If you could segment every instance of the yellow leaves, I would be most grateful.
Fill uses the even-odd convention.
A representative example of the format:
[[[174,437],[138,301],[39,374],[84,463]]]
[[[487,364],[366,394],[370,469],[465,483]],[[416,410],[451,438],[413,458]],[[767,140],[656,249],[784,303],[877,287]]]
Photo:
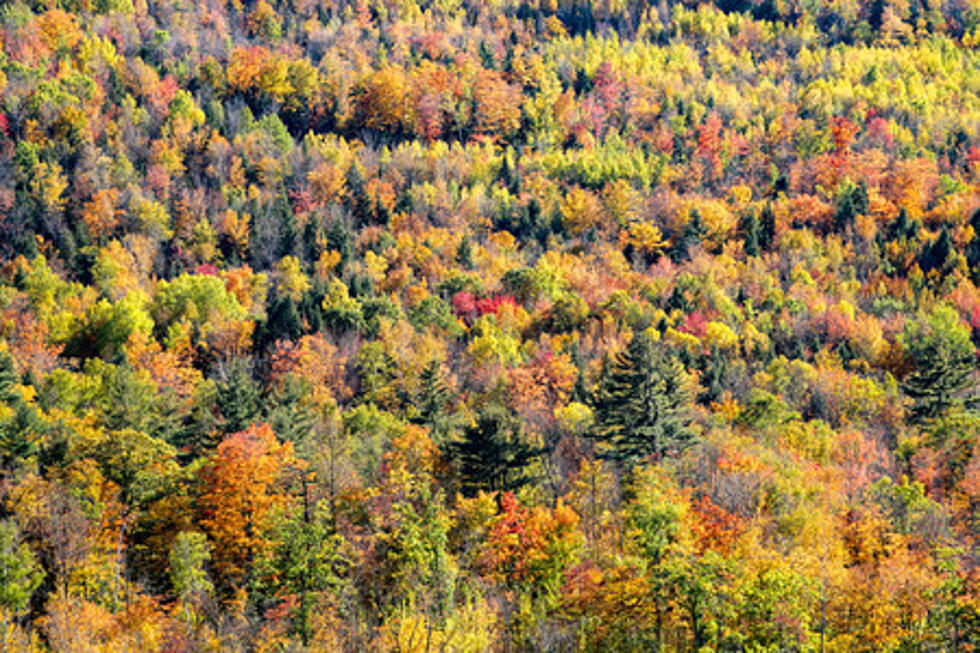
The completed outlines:
[[[454,609],[442,620],[436,620],[424,613],[412,612],[407,608],[381,630],[385,649],[400,653],[427,653],[438,650],[462,653],[491,650],[494,644],[497,617],[494,608],[483,599],[464,602]]]
[[[560,205],[560,211],[564,227],[573,235],[578,236],[590,229],[599,225],[601,220],[601,207],[597,198],[591,192],[576,186],[567,193]]]
[[[327,250],[321,253],[315,265],[317,279],[323,281],[329,278],[338,264],[340,263],[342,256],[337,250]]]
[[[593,411],[587,405],[573,401],[564,406],[559,406],[554,409],[554,415],[556,420],[561,428],[570,433],[582,433],[592,424],[593,418]]]
[[[387,66],[367,75],[359,84],[358,114],[365,127],[379,131],[390,130],[395,131],[409,125],[408,104],[404,101],[408,93],[408,88],[404,75],[400,69],[391,66]]]
[[[709,321],[706,326],[704,340],[705,344],[709,346],[714,346],[723,349],[737,349],[739,342],[738,337],[734,331],[724,323],[713,321]]]
[[[344,171],[338,166],[324,161],[308,173],[307,178],[315,202],[320,206],[325,206],[329,203],[339,201],[343,195],[346,179]]]
[[[94,237],[99,240],[111,234],[119,225],[123,211],[118,205],[118,195],[116,189],[99,189],[86,203],[82,210],[82,219]]]
[[[51,9],[37,19],[40,28],[42,40],[47,47],[53,51],[64,49],[71,50],[81,41],[83,36],[75,16],[60,9]]]
[[[663,234],[658,227],[648,222],[635,222],[628,227],[628,242],[635,249],[653,258],[661,254],[669,245],[669,241],[663,238]]]
[[[291,298],[295,301],[299,301],[304,293],[311,287],[310,281],[302,271],[299,259],[294,256],[285,256],[277,263],[278,283],[278,288],[281,293]]]
[[[32,172],[32,176],[29,183],[31,191],[37,198],[45,209],[50,212],[60,212],[64,207],[65,200],[62,196],[69,184],[59,163],[49,163],[41,161],[37,163]]]

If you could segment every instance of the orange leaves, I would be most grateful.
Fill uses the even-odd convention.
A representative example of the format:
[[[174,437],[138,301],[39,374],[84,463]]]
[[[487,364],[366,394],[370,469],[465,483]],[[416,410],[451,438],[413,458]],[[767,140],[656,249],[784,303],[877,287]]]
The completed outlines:
[[[310,385],[314,400],[318,405],[333,402],[341,403],[352,397],[352,390],[345,381],[346,356],[321,333],[301,337],[296,343],[278,342],[272,361],[272,376],[276,383],[280,382],[291,373]]]
[[[229,85],[232,89],[240,91],[247,91],[257,87],[263,68],[270,56],[268,49],[260,46],[247,47],[237,47],[232,51],[226,73]]]
[[[503,80],[499,73],[483,71],[474,83],[473,92],[475,108],[475,127],[477,131],[495,138],[505,138],[520,126],[520,91]]]
[[[213,542],[215,571],[226,590],[241,585],[256,553],[266,545],[264,533],[266,519],[275,508],[284,505],[289,498],[280,490],[280,483],[295,464],[291,443],[280,444],[269,426],[263,423],[226,437],[218,446],[214,458],[201,471],[200,478],[202,489],[200,504],[203,515],[201,522]]]
[[[400,69],[389,66],[368,74],[360,83],[357,110],[358,117],[363,126],[375,130],[396,132],[407,126],[409,117],[405,100],[407,89],[407,83],[404,75]]]
[[[119,224],[122,216],[122,211],[118,205],[118,195],[116,189],[99,189],[83,207],[81,218],[95,239],[101,240],[112,234]]]
[[[573,560],[581,539],[577,529],[579,517],[574,511],[559,500],[555,508],[550,510],[544,506],[522,507],[512,492],[506,492],[500,498],[501,512],[495,519],[489,533],[483,561],[490,574],[509,583],[528,583],[544,588],[556,589],[563,571]]]

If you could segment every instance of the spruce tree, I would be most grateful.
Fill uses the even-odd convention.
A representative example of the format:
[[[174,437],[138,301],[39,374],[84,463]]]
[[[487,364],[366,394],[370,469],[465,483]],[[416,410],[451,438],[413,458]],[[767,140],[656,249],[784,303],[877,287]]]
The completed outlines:
[[[679,263],[688,260],[690,256],[689,250],[701,243],[706,231],[699,211],[694,210],[691,214],[690,218],[679,238],[677,238],[671,253],[671,258],[675,263]]]
[[[260,394],[258,386],[251,373],[248,364],[241,359],[236,359],[231,365],[227,373],[226,378],[218,383],[218,406],[224,421],[224,433],[232,433],[241,431],[247,428],[258,418]]]
[[[750,213],[745,218],[743,223],[744,241],[744,250],[746,255],[754,257],[759,255],[760,247],[760,233],[761,229],[758,219],[754,213]]]
[[[645,332],[639,332],[604,372],[599,385],[595,410],[596,422],[591,436],[597,441],[600,455],[620,462],[630,468],[643,459],[653,455],[662,456],[674,453],[688,444],[693,435],[690,425],[691,417],[688,411],[689,393],[684,383],[682,366],[675,358],[656,345]]]
[[[914,401],[910,411],[914,422],[922,422],[939,417],[960,406],[969,406],[976,401],[975,397],[966,396],[969,390],[976,388],[977,361],[969,329],[961,323],[958,315],[954,309],[942,306],[906,325],[901,341],[914,368],[902,382],[902,389]]]
[[[475,424],[465,429],[462,440],[452,443],[449,453],[456,462],[461,477],[464,493],[471,496],[480,490],[495,491],[506,491],[516,489],[530,481],[527,471],[528,466],[541,452],[529,445],[525,439],[519,419],[506,406],[492,403],[480,413]]]
[[[772,245],[775,238],[775,215],[771,203],[767,203],[762,211],[759,219],[760,223],[759,246],[761,250],[766,250]]]

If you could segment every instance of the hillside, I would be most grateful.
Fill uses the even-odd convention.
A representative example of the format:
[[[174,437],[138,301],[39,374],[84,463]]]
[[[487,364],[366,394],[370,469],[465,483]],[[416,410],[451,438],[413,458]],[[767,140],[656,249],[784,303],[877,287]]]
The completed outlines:
[[[683,2],[512,0],[10,0],[0,10],[0,649],[18,651],[977,651],[980,642],[980,1],[854,0]]]

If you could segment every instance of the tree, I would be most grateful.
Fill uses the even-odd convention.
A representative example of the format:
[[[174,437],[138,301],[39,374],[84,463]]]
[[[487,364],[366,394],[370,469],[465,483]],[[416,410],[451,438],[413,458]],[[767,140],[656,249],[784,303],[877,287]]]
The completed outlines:
[[[42,581],[44,574],[33,553],[29,547],[20,541],[20,533],[16,524],[10,520],[0,521],[0,609],[3,615],[3,631],[0,635],[0,645],[6,646],[8,614],[18,615],[26,608],[32,595]]]
[[[676,264],[687,260],[690,256],[689,250],[694,247],[700,244],[707,232],[699,210],[693,210],[690,217],[681,234],[676,238],[670,254],[671,258]]]
[[[911,412],[913,421],[921,422],[939,417],[958,406],[968,405],[977,398],[964,396],[964,390],[976,387],[977,361],[969,327],[961,323],[956,310],[946,306],[938,306],[928,314],[922,314],[907,324],[900,340],[913,369],[902,381],[902,389],[913,401]]]
[[[260,412],[260,395],[258,386],[250,371],[248,364],[243,359],[235,359],[225,377],[218,384],[218,406],[224,421],[224,429],[226,433],[230,433],[243,430],[250,426],[257,418]]]
[[[513,413],[501,404],[490,404],[478,415],[476,423],[465,429],[462,440],[450,444],[450,457],[456,460],[465,492],[472,497],[479,490],[499,491],[514,490],[530,481],[524,470],[541,453],[526,441],[519,421]]]
[[[349,564],[344,555],[344,540],[331,526],[332,520],[326,501],[293,514],[282,512],[275,516],[270,534],[271,546],[261,551],[256,589],[274,600],[291,595],[298,596],[299,603],[293,615],[293,628],[303,641],[304,646],[309,645],[315,606],[314,599],[319,592],[340,587],[344,583],[343,576]]]
[[[267,546],[266,531],[268,527],[266,519],[275,507],[285,505],[287,497],[277,486],[293,463],[293,449],[291,443],[280,444],[268,424],[260,424],[243,431],[229,435],[218,446],[214,457],[200,472],[202,492],[200,502],[203,513],[200,523],[205,528],[213,543],[214,567],[220,589],[227,593],[243,586],[251,571],[255,556]]]
[[[686,445],[693,437],[688,410],[689,393],[680,363],[671,355],[655,344],[646,332],[637,332],[626,348],[605,371],[600,380],[595,413],[596,423],[591,436],[598,442],[600,454],[623,463],[629,468],[650,455],[662,456],[675,452]]]
[[[205,569],[205,565],[210,559],[210,552],[206,536],[202,533],[185,531],[178,534],[173,543],[169,553],[170,569],[170,577],[176,593],[180,600],[189,633],[192,625],[192,616],[190,604],[208,594],[212,589],[212,585]]]

